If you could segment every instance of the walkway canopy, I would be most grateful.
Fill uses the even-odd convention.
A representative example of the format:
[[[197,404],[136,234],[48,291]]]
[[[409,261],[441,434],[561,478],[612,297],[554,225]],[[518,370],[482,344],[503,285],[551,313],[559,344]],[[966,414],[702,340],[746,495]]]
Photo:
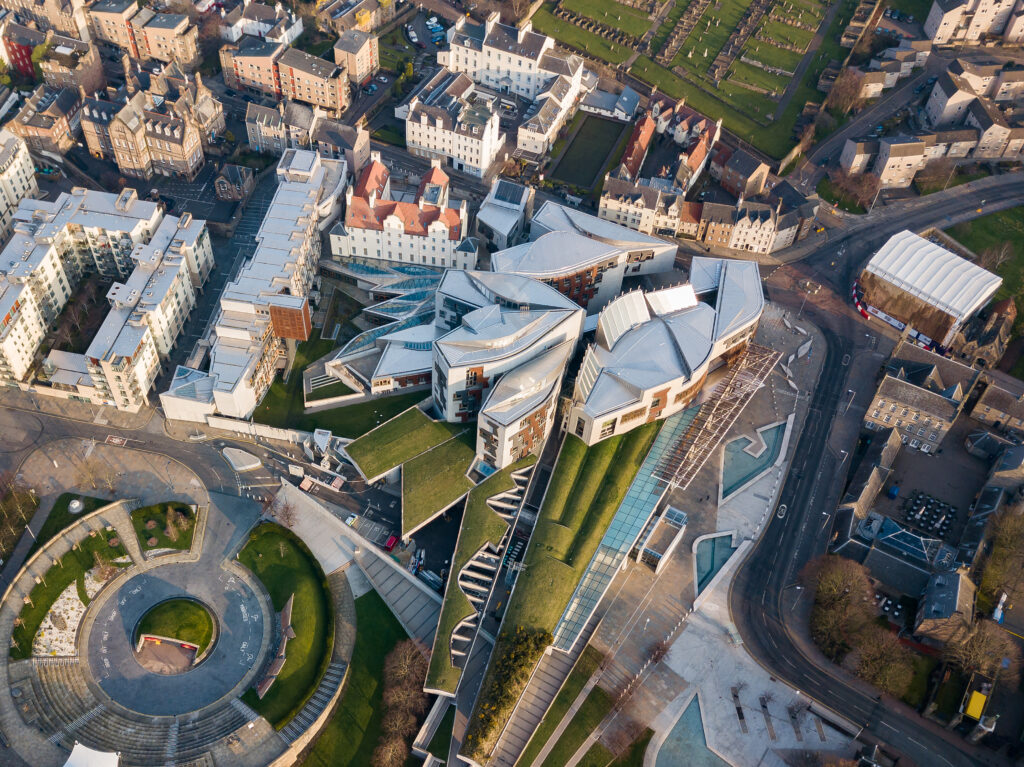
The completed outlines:
[[[69,758],[63,767],[120,767],[120,754],[95,750],[76,742]]]

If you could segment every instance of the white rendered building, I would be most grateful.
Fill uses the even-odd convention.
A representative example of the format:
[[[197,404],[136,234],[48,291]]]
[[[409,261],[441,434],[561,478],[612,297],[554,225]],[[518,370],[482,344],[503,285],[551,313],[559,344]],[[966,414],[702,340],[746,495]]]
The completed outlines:
[[[289,45],[301,36],[304,30],[303,18],[289,10],[285,10],[281,4],[269,5],[249,0],[245,0],[228,12],[221,8],[220,36],[228,42],[237,42],[243,35],[247,35],[272,42]]]
[[[466,74],[457,74],[442,68],[417,91],[408,102],[395,109],[396,118],[405,120],[407,148],[412,154],[430,159],[438,159],[457,170],[481,177],[485,176],[498,155],[503,143],[500,132],[495,98],[475,90],[472,80]]]
[[[924,24],[924,32],[936,46],[959,43],[975,43],[986,37],[1003,35],[1009,25],[1013,34],[1019,34],[1019,25],[1010,23],[1011,18],[1019,14],[1022,5],[1020,0],[934,0]],[[1006,42],[1020,42],[1020,39],[1011,39]]]
[[[32,366],[36,352],[45,334],[47,326],[31,288],[23,283],[14,283],[0,279],[0,381],[19,381],[25,378]]]
[[[531,241],[492,254],[491,267],[494,272],[519,274],[547,283],[593,314],[621,292],[623,277],[665,272],[672,268],[677,249],[675,244],[599,218],[569,207],[546,201],[533,217],[531,224]]]
[[[5,242],[10,233],[13,213],[22,199],[29,197],[35,197],[39,190],[35,175],[34,163],[31,158],[25,140],[5,129],[0,129],[0,242]]]
[[[645,423],[669,417],[690,406],[699,395],[709,372],[740,354],[755,331],[764,303],[757,263],[701,257],[693,257],[689,283],[651,292],[634,291],[618,297],[599,314],[596,340],[586,351],[577,379],[569,419],[569,430],[588,445],[629,431]]]
[[[457,208],[449,207],[449,178],[436,163],[424,176],[415,198],[410,201],[393,198],[390,189],[390,173],[375,151],[371,161],[361,173],[356,188],[349,187],[345,192],[346,207],[345,218],[333,227],[329,237],[332,257],[338,260],[349,259],[418,264],[443,268],[473,269],[476,264],[476,246],[466,242],[467,210],[465,200]]]
[[[519,127],[517,133],[517,147],[526,153],[541,158],[548,153],[562,127],[575,112],[576,104],[580,96],[583,67],[582,63],[572,76],[560,75],[553,77],[538,95],[536,100],[526,113],[526,119]]]
[[[235,279],[224,288],[209,339],[209,371],[179,367],[168,391],[159,395],[168,419],[203,421],[215,414],[247,419],[268,390],[279,367],[290,364],[296,342],[309,339],[311,331],[311,294],[315,291],[321,234],[339,212],[347,175],[345,160],[328,160],[311,151],[287,149],[277,167],[279,182],[256,237],[256,250]]]

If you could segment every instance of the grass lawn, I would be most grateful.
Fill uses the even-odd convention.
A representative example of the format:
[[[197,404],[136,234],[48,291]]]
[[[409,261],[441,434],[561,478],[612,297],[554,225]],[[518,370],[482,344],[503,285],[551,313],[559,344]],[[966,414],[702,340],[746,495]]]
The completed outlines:
[[[474,613],[474,608],[457,583],[457,575],[475,554],[488,542],[498,546],[508,527],[508,523],[487,505],[486,499],[515,488],[511,473],[536,462],[536,457],[532,455],[495,474],[471,490],[467,499],[447,581],[446,588],[426,681],[426,687],[454,693],[462,671],[451,665],[450,638],[457,624]]]
[[[607,767],[614,759],[614,755],[600,741],[596,741],[584,755],[582,759],[577,763],[578,767]]]
[[[935,697],[936,711],[941,717],[948,720],[955,714],[963,698],[968,679],[956,670],[952,670],[948,679],[940,685]]]
[[[810,42],[814,35],[813,31],[796,27],[777,21],[766,20],[760,28],[772,39],[798,46],[805,46]],[[821,20],[807,21],[816,25]],[[753,40],[764,47],[765,43]]]
[[[94,567],[97,559],[110,560],[126,556],[126,550],[114,531],[110,530],[87,537],[78,546],[67,553],[49,569],[42,582],[33,587],[30,593],[31,603],[25,603],[19,615],[21,623],[13,629],[10,657],[15,660],[25,659],[32,656],[32,641],[40,626],[54,602],[66,588],[82,579],[85,572]],[[78,592],[84,591],[84,579]]]
[[[279,428],[302,428],[296,425],[302,418],[305,406],[303,388],[302,371],[310,364],[335,348],[335,341],[320,339],[320,330],[314,330],[309,340],[298,344],[295,356],[287,383],[278,377],[273,382],[266,394],[253,413],[252,421]]]
[[[570,47],[586,52],[590,55],[614,65],[624,62],[632,54],[632,50],[627,47],[613,43],[597,35],[556,17],[552,13],[550,4],[544,3],[532,17],[533,27],[539,32],[550,36]]]
[[[520,767],[531,765],[564,717],[569,708],[579,695],[586,683],[597,669],[603,659],[602,654],[589,644],[581,654],[568,677],[547,711],[516,764]]]
[[[1017,207],[984,216],[956,225],[945,231],[950,235],[977,254],[990,247],[998,247],[1008,240],[1012,247],[1012,255],[997,271],[1004,280],[996,296],[996,300],[1012,297],[1016,304],[1019,318],[1024,318],[1024,207]],[[1018,330],[1023,319],[1018,319]]]
[[[427,747],[428,752],[432,754],[443,762],[447,760],[453,729],[456,706],[451,705],[439,723],[437,728]]]
[[[935,658],[916,654],[913,658],[914,675],[910,685],[902,700],[909,705],[915,708],[919,708],[924,704],[927,692],[929,677],[938,662]]]
[[[57,498],[53,506],[28,553],[26,559],[71,524],[87,514],[111,502],[106,500],[70,493],[64,493]],[[81,500],[83,504],[83,510],[78,514],[72,514],[67,510],[70,502],[76,499]]]
[[[743,52],[746,56],[771,66],[779,67],[794,72],[804,55],[774,46],[752,38],[745,46]]]
[[[816,191],[819,197],[824,201],[833,205],[847,212],[859,214],[865,213],[865,208],[853,200],[847,197],[837,189],[827,177],[823,177],[816,187]]]
[[[987,177],[992,174],[986,169],[980,169],[973,172],[962,172],[959,168],[958,170],[949,177],[929,183],[919,181],[915,181],[914,185],[919,194],[924,196],[950,188],[954,187]]]
[[[469,430],[405,463],[402,469],[402,524],[403,536],[408,534],[456,501],[473,488],[473,482],[465,475],[475,458],[476,431]]]
[[[773,92],[778,96],[784,91],[789,79],[769,72],[762,69],[738,60],[730,66],[730,78],[742,82]]]
[[[927,17],[932,5],[931,0],[889,0],[886,4],[890,7],[913,16],[915,21],[919,23],[923,23]]]
[[[653,730],[647,728],[641,736],[635,740],[623,754],[612,762],[608,767],[642,767],[644,761],[644,757],[649,744],[654,734]]]
[[[652,25],[647,14],[639,10],[611,0],[563,0],[563,6],[570,11],[594,20],[638,38],[642,37]]]
[[[287,644],[287,661],[277,679],[261,701],[251,689],[242,696],[243,701],[268,720],[278,730],[292,719],[314,691],[330,659],[334,628],[329,590],[322,569],[304,544],[292,533],[279,525],[267,523],[261,525],[250,533],[249,540],[238,556],[239,562],[250,569],[268,591],[275,611],[280,611],[293,594],[292,624],[297,636]]]
[[[681,66],[696,75],[703,76],[732,34],[747,8],[750,0],[721,0],[716,4],[709,5],[681,46],[671,64]],[[692,51],[692,56],[687,55]]]
[[[351,394],[355,392],[343,382],[339,381],[338,382],[329,384],[315,388],[310,393],[308,401],[312,403],[321,400]]]
[[[622,134],[630,130],[631,126],[594,116],[588,115],[572,142],[551,173],[551,177],[572,185],[589,188],[593,185]]]
[[[183,503],[171,503],[169,504],[156,504],[134,510],[131,514],[132,523],[142,550],[168,548],[182,550],[190,550],[195,530],[196,519],[191,508]],[[186,529],[179,528],[174,539],[168,536],[168,512],[173,509],[187,516],[188,522]]]
[[[601,688],[595,686],[590,692],[579,709],[563,732],[543,763],[541,767],[560,767],[568,762],[591,733],[596,729],[611,710],[614,702],[612,696]]]
[[[312,749],[301,763],[303,767],[361,767],[372,763],[371,757],[380,737],[383,709],[382,704],[384,659],[397,643],[407,638],[405,631],[376,591],[372,590],[355,600],[357,633],[354,649],[343,694],[332,717],[324,728]]]
[[[311,432],[318,428],[330,430],[334,435],[355,439],[365,434],[399,414],[422,401],[428,394],[425,390],[379,398],[304,415],[293,424],[292,428]]]
[[[463,425],[434,421],[416,407],[411,407],[400,415],[375,428],[349,444],[346,451],[365,476],[372,479],[400,465],[423,452],[444,442],[465,429]],[[421,392],[418,399],[424,399]]]
[[[213,621],[207,610],[197,602],[189,599],[171,599],[158,604],[145,614],[136,627],[133,639],[133,644],[137,643],[140,636],[146,634],[173,639],[194,644],[199,648],[196,655],[201,655],[209,645],[213,635]]]
[[[403,148],[407,145],[404,133],[390,126],[385,126],[372,131],[372,138],[379,141]]]

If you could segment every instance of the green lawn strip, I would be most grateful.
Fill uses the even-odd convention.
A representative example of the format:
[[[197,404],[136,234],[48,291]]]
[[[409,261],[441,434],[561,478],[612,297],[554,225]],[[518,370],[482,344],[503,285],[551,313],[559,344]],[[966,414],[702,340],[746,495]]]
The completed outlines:
[[[563,0],[562,5],[568,10],[629,34],[640,39],[652,25],[647,13],[611,0]]]
[[[581,760],[577,763],[577,767],[607,767],[614,759],[614,755],[600,741],[596,741],[584,755]]]
[[[614,702],[612,696],[600,687],[595,686],[590,692],[543,762],[541,767],[560,767],[568,763],[590,734],[596,729],[611,710]]]
[[[954,187],[987,177],[992,174],[987,170],[979,170],[968,173],[963,173],[958,170],[946,178],[927,183],[918,181],[914,181],[914,186],[920,195],[924,196],[950,188]]]
[[[91,600],[88,595],[85,582],[85,575],[83,571],[76,577],[76,591],[79,599],[83,605],[88,606]]]
[[[342,396],[355,393],[352,389],[343,382],[340,381],[316,388],[310,392],[308,401],[312,403],[319,400]]]
[[[736,59],[730,67],[730,79],[746,83],[775,93],[776,96],[781,95],[789,81],[784,76],[773,74],[762,69]]]
[[[934,658],[922,655],[914,655],[913,659],[914,673],[910,686],[902,698],[904,702],[915,708],[919,708],[924,704],[928,687],[928,680],[938,661]]]
[[[801,54],[771,45],[762,41],[751,39],[747,43],[743,50],[744,55],[767,65],[777,67],[794,72],[805,54]],[[788,82],[789,76],[784,76]]]
[[[330,430],[335,436],[356,439],[419,403],[429,394],[424,391],[408,393],[373,399],[355,404],[302,415],[290,427],[312,433],[317,428]]]
[[[803,29],[776,21],[767,20],[762,24],[761,29],[768,37],[800,47],[805,46],[814,38],[814,31]],[[820,23],[820,17],[811,22],[816,26]],[[762,46],[765,42],[758,41]]]
[[[473,614],[474,608],[457,583],[458,573],[487,542],[498,546],[508,527],[508,523],[488,506],[487,499],[515,488],[512,472],[536,463],[536,456],[530,455],[511,466],[494,474],[470,491],[463,514],[461,525],[453,555],[426,680],[426,687],[454,693],[462,672],[450,664],[450,636],[458,623]]]
[[[531,18],[534,28],[539,32],[550,36],[570,47],[583,51],[596,58],[614,65],[624,62],[632,54],[632,50],[625,46],[614,43],[569,22],[555,17],[551,10],[551,5],[544,3]]]
[[[315,329],[309,340],[298,344],[287,382],[278,377],[273,382],[263,399],[252,414],[252,421],[279,428],[299,428],[295,424],[303,415],[305,406],[303,390],[302,371],[311,363],[330,352],[336,345],[335,341],[320,339],[320,330]]]
[[[451,704],[439,723],[437,728],[427,747],[427,751],[443,762],[447,760],[452,736],[456,706]]]
[[[623,754],[609,765],[609,767],[643,767],[645,753],[654,734],[653,729],[647,728],[641,736],[635,740]]]
[[[865,208],[852,199],[849,198],[837,189],[827,177],[823,177],[819,182],[816,188],[816,192],[822,200],[843,210],[852,213],[861,214],[865,212]]]
[[[140,508],[131,512],[131,519],[142,550],[169,548],[171,549],[190,550],[197,520],[191,508],[187,504],[175,503],[162,503]],[[176,541],[167,536],[168,522],[168,512],[171,508],[185,515],[189,521],[187,529],[178,529]],[[152,520],[154,524],[151,529],[147,526]],[[153,544],[148,543],[153,538]]]
[[[126,551],[123,544],[118,540],[115,530],[98,532],[87,537],[50,567],[42,581],[34,586],[29,595],[31,602],[24,604],[19,615],[21,623],[13,628],[12,637],[17,646],[12,645],[9,656],[15,660],[27,659],[32,656],[32,641],[52,605],[64,590],[78,581],[79,577],[95,566],[97,557],[107,561],[126,556]],[[112,540],[117,540],[117,546],[109,545]]]
[[[955,714],[963,698],[968,680],[956,670],[952,670],[948,679],[940,685],[935,697],[936,713],[948,720]]]
[[[569,675],[554,699],[517,762],[517,767],[527,767],[532,764],[588,681],[597,669],[603,658],[602,654],[589,644],[581,654]]]
[[[361,767],[372,764],[372,755],[381,733],[384,660],[397,643],[407,638],[405,631],[376,591],[372,590],[355,600],[357,633],[352,658],[348,668],[343,694],[333,714],[310,751],[301,762],[302,767]]]
[[[465,475],[475,458],[476,430],[468,430],[446,442],[404,463],[402,470],[402,525],[403,535],[407,535],[462,497],[473,488],[473,482]]]
[[[250,688],[242,697],[243,701],[268,720],[278,730],[294,717],[313,693],[330,659],[333,641],[334,625],[329,590],[321,568],[306,546],[293,533],[276,524],[262,524],[250,533],[249,540],[238,556],[239,562],[251,570],[268,591],[275,611],[280,611],[293,594],[292,625],[296,636],[287,643],[287,660],[281,672],[262,700],[257,699],[255,691]]]
[[[391,126],[386,126],[373,130],[372,137],[373,139],[399,147],[406,147],[406,141],[404,133]]]
[[[142,635],[155,635],[194,644],[199,648],[197,654],[201,655],[209,645],[213,635],[213,621],[208,611],[197,602],[189,599],[171,599],[158,604],[148,611],[137,624],[133,639],[135,644]]]
[[[453,435],[464,430],[465,425],[434,421],[416,407],[411,407],[406,411],[350,443],[346,449],[349,456],[368,479],[375,478],[408,461],[421,453],[449,440]]]
[[[887,4],[889,7],[914,16],[914,21],[923,24],[929,13],[932,5],[932,0],[890,0]]]
[[[979,217],[971,221],[955,225],[945,232],[977,254],[990,247],[1001,247],[1004,242],[1009,242],[1012,248],[1012,256],[996,270],[1004,280],[994,299],[1014,298],[1018,312],[1017,331],[1024,320],[1024,207],[1019,206]]]
[[[64,493],[57,498],[54,504],[27,555],[26,559],[30,557],[41,547],[47,543],[63,530],[85,515],[112,502],[107,500],[71,493]],[[83,502],[83,510],[77,514],[71,514],[68,510],[69,505],[75,498]]]
[[[470,756],[488,752],[529,677],[499,681],[495,659],[505,657],[510,631],[553,631],[660,428],[661,422],[654,422],[601,442],[589,449],[575,436],[566,436],[518,577],[501,625],[503,630],[497,641],[480,690],[488,690],[500,682],[511,704],[494,708],[489,718],[488,731],[479,733],[478,741],[466,747]],[[579,497],[593,498],[577,531],[564,527],[562,519],[576,519],[578,515],[565,509],[571,496],[574,506]],[[604,463],[608,471],[600,478],[587,465],[592,463]],[[473,715],[478,716],[481,705],[496,706],[481,695],[477,700]],[[589,483],[600,483],[597,492],[581,483],[580,478]],[[608,451],[614,454],[606,464]]]
[[[551,177],[576,186],[589,188],[596,180],[606,160],[612,152],[623,133],[629,134],[629,126],[595,116],[587,115],[584,123],[551,173]]]

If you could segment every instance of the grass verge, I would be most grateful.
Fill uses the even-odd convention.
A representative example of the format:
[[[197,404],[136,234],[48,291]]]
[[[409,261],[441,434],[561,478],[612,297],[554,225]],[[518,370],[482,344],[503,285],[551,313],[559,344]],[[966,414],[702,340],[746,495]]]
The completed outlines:
[[[310,393],[308,402],[312,403],[317,401],[346,395],[354,393],[352,389],[344,383],[340,382],[333,383],[313,389]]]
[[[166,548],[181,550],[190,550],[194,535],[197,519],[192,509],[187,505],[179,503],[156,504],[131,511],[131,520],[142,551]],[[169,524],[170,517],[176,521],[173,526]],[[177,516],[172,515],[173,511]]]
[[[503,470],[494,474],[469,492],[450,568],[426,681],[427,688],[454,693],[462,672],[452,665],[449,649],[451,635],[458,623],[473,614],[474,608],[457,583],[457,574],[488,541],[497,547],[508,528],[508,523],[487,505],[487,499],[516,488],[511,473],[536,462],[536,457],[532,455]]]
[[[357,635],[344,691],[335,711],[313,746],[301,762],[303,767],[360,767],[371,764],[371,758],[381,733],[384,660],[398,642],[407,638],[405,631],[376,591],[372,590],[355,600]]]
[[[251,688],[241,699],[279,729],[294,717],[314,691],[330,659],[334,627],[329,590],[323,573],[315,558],[297,536],[279,525],[267,523],[261,525],[250,533],[249,540],[238,556],[238,560],[256,576],[267,590],[275,611],[280,611],[293,594],[292,625],[296,635],[287,645],[287,660],[281,672],[261,701]]]
[[[476,435],[471,429],[404,463],[402,471],[402,525],[403,535],[407,535],[455,502],[473,488],[473,483],[466,475],[474,459]]]
[[[865,208],[845,195],[827,178],[822,178],[819,182],[816,188],[816,192],[821,199],[847,212],[861,214],[865,213]]]
[[[406,411],[368,432],[348,445],[346,452],[366,477],[373,479],[450,439],[453,435],[466,429],[463,425],[450,424],[433,420],[416,407],[410,407]]]
[[[601,688],[594,686],[542,764],[542,767],[559,767],[568,763],[587,738],[599,725],[611,710],[614,701],[611,695]]]
[[[57,498],[54,504],[27,555],[26,560],[63,530],[85,515],[112,502],[102,499],[70,493],[64,493]],[[68,511],[71,500],[81,500],[83,504],[83,510],[77,514],[73,514]]]
[[[550,36],[569,47],[588,53],[589,55],[613,65],[622,63],[632,54],[632,50],[625,46],[614,43],[569,22],[555,17],[552,12],[552,5],[545,3],[530,17],[534,28],[539,32]]]
[[[568,677],[547,711],[516,764],[520,767],[527,767],[532,764],[566,714],[569,708],[579,695],[586,683],[598,668],[603,659],[602,654],[589,644],[581,654]]]
[[[147,634],[174,639],[196,645],[198,649],[197,655],[201,655],[209,645],[213,635],[213,621],[208,611],[196,601],[189,599],[171,599],[158,604],[146,613],[137,625],[133,639],[133,644],[137,643],[140,636]]]
[[[1024,321],[1024,207],[1016,207],[986,215],[951,227],[945,232],[977,254],[989,248],[1000,248],[1005,241],[1010,243],[1012,250],[1010,258],[996,270],[1003,279],[1003,283],[994,299],[1014,298],[1018,313],[1017,332]]]

